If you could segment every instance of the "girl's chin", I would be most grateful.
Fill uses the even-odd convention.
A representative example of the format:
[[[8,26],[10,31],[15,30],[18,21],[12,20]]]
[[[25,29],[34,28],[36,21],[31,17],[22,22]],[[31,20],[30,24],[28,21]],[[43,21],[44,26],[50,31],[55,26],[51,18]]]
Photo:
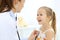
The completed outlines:
[[[37,23],[40,25],[43,23],[39,22]]]

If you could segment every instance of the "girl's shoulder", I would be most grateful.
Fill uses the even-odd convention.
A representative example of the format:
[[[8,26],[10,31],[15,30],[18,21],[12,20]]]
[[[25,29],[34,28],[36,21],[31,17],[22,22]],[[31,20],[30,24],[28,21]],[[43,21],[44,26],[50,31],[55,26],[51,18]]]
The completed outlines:
[[[54,32],[55,31],[51,28],[46,30],[42,33],[50,32]]]
[[[47,28],[46,30],[44,30],[41,28],[40,27],[40,32],[44,33],[49,32],[54,32],[53,28],[51,27]]]

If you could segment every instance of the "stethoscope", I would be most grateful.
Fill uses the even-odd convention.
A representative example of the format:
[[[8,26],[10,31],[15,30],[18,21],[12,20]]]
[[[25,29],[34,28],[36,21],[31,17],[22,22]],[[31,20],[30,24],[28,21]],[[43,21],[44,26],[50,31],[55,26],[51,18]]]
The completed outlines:
[[[15,19],[16,22],[17,20],[17,14],[13,14],[12,9],[9,14],[11,14],[9,15]],[[16,24],[16,27],[18,38],[20,40],[20,38],[17,26]]]

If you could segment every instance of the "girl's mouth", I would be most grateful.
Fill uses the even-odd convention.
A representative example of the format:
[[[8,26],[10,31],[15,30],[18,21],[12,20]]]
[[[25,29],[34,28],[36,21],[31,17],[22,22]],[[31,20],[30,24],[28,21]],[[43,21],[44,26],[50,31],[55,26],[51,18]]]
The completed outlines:
[[[43,20],[38,20],[38,22],[41,22]]]

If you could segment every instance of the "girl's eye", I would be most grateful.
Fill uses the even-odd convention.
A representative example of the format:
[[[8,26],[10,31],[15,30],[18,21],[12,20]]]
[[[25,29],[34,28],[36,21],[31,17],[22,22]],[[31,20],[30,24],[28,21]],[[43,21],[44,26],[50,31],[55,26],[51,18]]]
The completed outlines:
[[[39,14],[36,15],[39,16]]]
[[[42,16],[44,14],[37,14],[37,16]]]
[[[39,15],[42,16],[42,14]]]

